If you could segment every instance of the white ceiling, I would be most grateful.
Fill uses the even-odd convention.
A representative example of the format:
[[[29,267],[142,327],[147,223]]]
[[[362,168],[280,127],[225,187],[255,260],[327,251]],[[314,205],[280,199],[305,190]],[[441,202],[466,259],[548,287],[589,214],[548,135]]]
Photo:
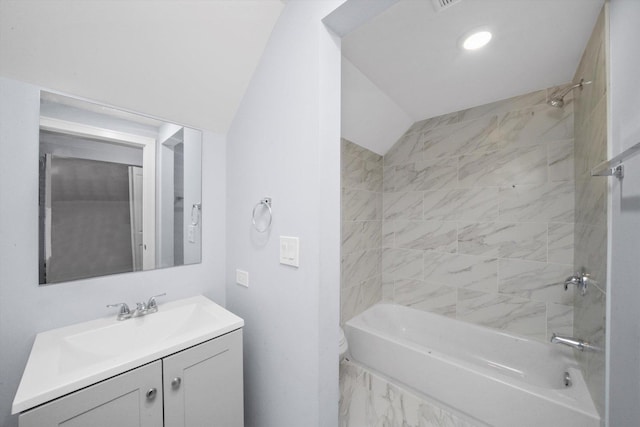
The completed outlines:
[[[430,0],[402,0],[343,38],[343,55],[414,121],[448,113],[568,82],[572,79],[604,1],[600,0],[464,0],[436,13]],[[492,42],[480,51],[464,51],[458,47],[462,36],[479,27],[489,28],[493,34]],[[355,142],[382,154],[396,141],[361,141]],[[380,120],[363,124],[370,127],[385,126]],[[350,82],[343,79],[344,89],[348,91]],[[343,120],[349,121],[349,111],[344,111]],[[367,104],[363,101],[361,108],[367,110]]]
[[[223,133],[227,132],[274,26],[284,6],[281,0],[166,0],[162,1],[142,0],[115,1],[111,0],[0,0],[0,75],[155,116],[179,123]]]

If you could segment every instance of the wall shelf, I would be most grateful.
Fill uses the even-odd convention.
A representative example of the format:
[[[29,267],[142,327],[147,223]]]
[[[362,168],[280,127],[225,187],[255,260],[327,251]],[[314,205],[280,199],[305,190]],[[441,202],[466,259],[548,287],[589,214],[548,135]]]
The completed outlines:
[[[640,141],[614,157],[599,164],[591,170],[591,176],[615,176],[620,179],[624,176],[624,169],[622,163],[627,160],[628,160],[640,153]]]

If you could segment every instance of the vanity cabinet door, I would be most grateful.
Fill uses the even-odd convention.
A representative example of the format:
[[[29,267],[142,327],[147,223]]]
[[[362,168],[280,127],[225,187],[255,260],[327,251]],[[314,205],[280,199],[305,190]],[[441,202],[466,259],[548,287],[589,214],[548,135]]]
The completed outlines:
[[[163,427],[162,368],[161,361],[156,361],[65,396],[21,414],[19,420],[19,427],[115,427]]]
[[[244,426],[243,415],[243,401],[242,330],[237,330],[163,359],[165,414],[165,427],[240,427]]]

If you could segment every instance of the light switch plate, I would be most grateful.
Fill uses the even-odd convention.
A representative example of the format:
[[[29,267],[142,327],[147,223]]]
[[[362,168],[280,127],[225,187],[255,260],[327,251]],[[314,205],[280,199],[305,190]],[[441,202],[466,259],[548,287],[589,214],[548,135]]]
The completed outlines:
[[[238,269],[236,269],[236,282],[237,284],[248,288],[249,286],[249,273],[245,271]]]
[[[280,236],[280,263],[282,264],[289,265],[295,267],[299,267],[299,238],[297,237]]]

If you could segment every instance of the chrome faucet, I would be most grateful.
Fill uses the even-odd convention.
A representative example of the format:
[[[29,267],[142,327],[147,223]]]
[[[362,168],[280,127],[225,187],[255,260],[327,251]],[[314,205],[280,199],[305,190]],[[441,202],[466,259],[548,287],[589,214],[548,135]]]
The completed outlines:
[[[551,342],[554,343],[566,345],[580,351],[589,350],[593,351],[597,350],[597,347],[591,345],[587,342],[583,340],[572,337],[563,336],[553,333],[551,338]]]
[[[166,292],[158,295],[153,296],[146,302],[140,302],[136,303],[136,309],[132,312],[126,303],[122,303],[110,304],[106,307],[118,307],[120,308],[119,312],[117,316],[117,320],[120,321],[128,319],[134,317],[140,317],[149,314],[154,313],[158,311],[158,305],[156,299],[158,297],[165,296]]]
[[[136,308],[133,313],[131,317],[140,317],[146,315],[148,312],[147,306],[145,302],[137,302],[136,304]]]

